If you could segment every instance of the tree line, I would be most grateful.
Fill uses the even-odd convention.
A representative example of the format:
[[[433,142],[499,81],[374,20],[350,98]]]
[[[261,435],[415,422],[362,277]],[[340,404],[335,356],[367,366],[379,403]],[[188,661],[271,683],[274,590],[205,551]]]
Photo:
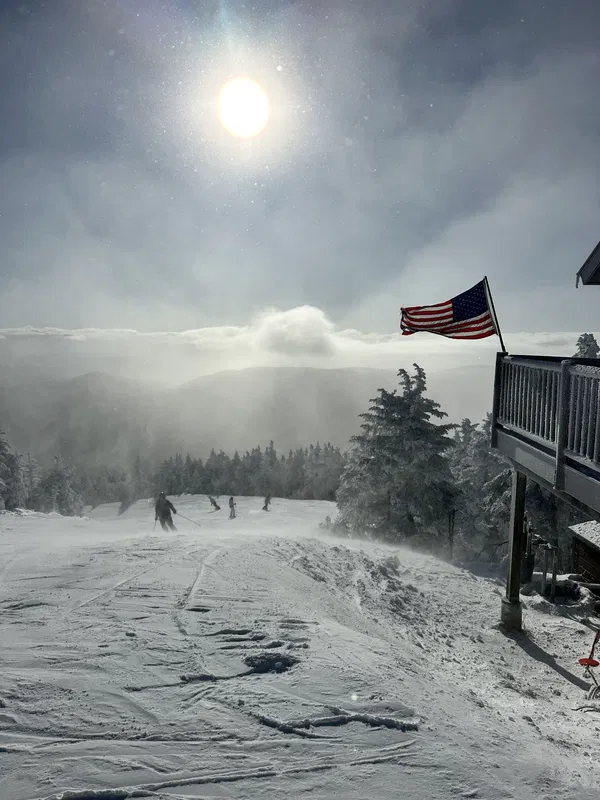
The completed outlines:
[[[26,459],[12,448],[5,434],[0,431],[0,495],[6,509],[28,508],[44,512],[54,511],[66,515],[80,515],[85,506],[95,507],[103,503],[118,502],[123,509],[139,499],[157,495],[160,490],[170,495],[190,494],[259,496],[269,494],[277,497],[334,501],[345,459],[340,449],[329,443],[312,445],[279,455],[272,440],[265,449],[258,446],[240,456],[236,451],[233,456],[212,450],[207,460],[179,454],[164,460],[155,470],[138,456],[129,467],[101,468],[94,470],[76,471],[57,456],[51,468],[42,471],[32,458]]]

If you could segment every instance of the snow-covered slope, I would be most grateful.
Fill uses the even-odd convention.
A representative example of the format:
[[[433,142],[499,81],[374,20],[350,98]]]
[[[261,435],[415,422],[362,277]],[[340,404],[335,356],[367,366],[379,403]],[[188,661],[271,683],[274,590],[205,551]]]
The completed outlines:
[[[501,586],[410,550],[336,541],[318,528],[333,508],[327,503],[274,500],[271,513],[261,512],[259,499],[239,499],[235,521],[223,510],[214,514],[205,498],[176,498],[178,533],[153,532],[153,507],[141,501],[119,517],[115,506],[102,506],[82,520],[30,514],[0,516],[0,796],[4,800],[119,798],[136,797],[177,798],[436,798],[598,798],[599,716],[572,709],[584,704],[586,685],[576,661],[588,651],[593,633],[576,615],[551,615],[539,600],[526,613],[527,636],[508,638],[497,627]]]

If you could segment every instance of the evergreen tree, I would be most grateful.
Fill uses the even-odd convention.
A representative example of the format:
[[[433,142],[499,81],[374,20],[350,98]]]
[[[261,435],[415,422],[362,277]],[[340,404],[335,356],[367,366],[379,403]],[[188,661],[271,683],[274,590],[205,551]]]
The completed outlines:
[[[34,492],[38,484],[41,477],[41,470],[39,465],[29,452],[27,455],[27,459],[23,464],[23,477],[25,485],[26,497],[26,503],[27,507],[31,507]]]
[[[274,446],[274,442],[271,440],[262,455],[261,463],[255,486],[257,493],[265,495],[268,494],[279,496],[283,493],[282,488],[282,483],[277,454]]]
[[[594,335],[590,333],[582,333],[577,340],[577,349],[574,357],[579,358],[598,359],[600,352],[600,348]]]
[[[305,479],[305,467],[306,457],[303,448],[298,448],[294,452],[290,450],[287,461],[284,479],[284,494],[286,497],[297,498],[301,496],[303,492]]]
[[[179,495],[183,494],[185,487],[185,470],[183,458],[181,454],[177,453],[173,461],[171,477],[171,486],[170,491],[172,494]]]
[[[194,463],[191,455],[187,453],[183,469],[183,489],[184,493],[192,494],[191,490],[194,470]]]
[[[21,457],[11,446],[4,432],[0,430],[0,497],[6,510],[12,511],[25,505],[26,495],[26,489],[24,479],[24,471]]]
[[[509,526],[512,485],[512,468],[496,451],[491,449],[490,439],[491,419],[489,414],[481,425],[475,425],[467,419],[463,421],[456,434],[455,447],[451,455],[451,463],[458,487],[455,539],[459,558],[499,561],[505,553]],[[532,481],[528,481],[526,495],[526,510],[534,532],[558,545],[559,551],[559,569],[568,569],[570,565],[570,552],[571,536],[567,527],[583,519],[582,514],[560,499],[555,494]]]
[[[468,418],[464,419],[455,433],[455,445],[450,455],[450,463],[457,487],[455,533],[455,544],[465,557],[470,557],[484,549],[487,543],[498,541],[497,537],[489,533],[498,530],[504,523],[504,505],[498,506],[498,486],[493,482],[507,467],[507,462],[490,446],[491,416],[489,414],[481,425],[473,423]]]
[[[132,492],[135,500],[146,497],[151,493],[151,478],[149,472],[138,453],[133,463],[131,479],[132,485]]]
[[[301,495],[303,499],[316,499],[319,495],[319,487],[324,475],[325,467],[325,463],[322,450],[320,444],[317,442],[316,446],[310,445],[308,451],[305,461],[304,472],[304,487]]]
[[[403,368],[398,372],[401,394],[380,389],[368,412],[360,415],[364,421],[361,427],[362,432],[352,438],[352,447],[337,494],[339,513],[338,523],[350,530],[364,531],[373,536],[397,541],[418,535],[422,538],[439,535],[445,530],[447,514],[454,503],[455,491],[447,455],[453,443],[449,433],[455,425],[434,423],[431,418],[443,419],[446,415],[435,401],[425,396],[426,379],[424,370],[415,363],[415,373],[411,377]]]
[[[34,506],[37,510],[45,512],[57,512],[65,516],[76,516],[81,515],[83,508],[83,500],[74,487],[74,478],[72,470],[62,462],[61,458],[57,456],[54,460],[54,466],[44,476],[34,491]]]
[[[344,466],[344,459],[339,448],[335,447],[328,442],[323,448],[321,458],[322,467],[313,478],[313,493],[316,499],[334,501],[336,493]]]

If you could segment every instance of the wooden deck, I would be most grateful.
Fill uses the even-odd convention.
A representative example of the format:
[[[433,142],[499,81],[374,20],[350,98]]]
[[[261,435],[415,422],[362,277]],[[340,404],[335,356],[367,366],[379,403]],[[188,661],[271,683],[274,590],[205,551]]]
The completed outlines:
[[[492,434],[492,445],[508,458],[517,470],[566,499],[582,504],[596,514],[600,514],[600,361],[499,354],[496,363]]]

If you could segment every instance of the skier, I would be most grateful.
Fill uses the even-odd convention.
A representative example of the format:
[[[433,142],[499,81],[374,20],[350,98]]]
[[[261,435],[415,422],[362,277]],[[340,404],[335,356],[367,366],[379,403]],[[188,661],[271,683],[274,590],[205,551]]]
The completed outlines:
[[[174,506],[166,497],[164,492],[160,492],[158,499],[155,505],[155,521],[160,521],[161,527],[165,530],[170,529],[174,531],[177,530],[173,522],[171,513],[176,514],[177,512]]]
[[[233,497],[230,497],[229,500],[230,515],[229,519],[234,519],[236,516],[235,506],[236,506],[235,502]]]
[[[208,497],[208,498],[212,506],[214,507],[215,511],[219,511],[220,510],[220,506],[217,503],[215,499],[211,496]]]
[[[269,493],[265,498],[264,504],[262,510],[265,511],[269,511],[269,506],[271,502],[271,497]]]

